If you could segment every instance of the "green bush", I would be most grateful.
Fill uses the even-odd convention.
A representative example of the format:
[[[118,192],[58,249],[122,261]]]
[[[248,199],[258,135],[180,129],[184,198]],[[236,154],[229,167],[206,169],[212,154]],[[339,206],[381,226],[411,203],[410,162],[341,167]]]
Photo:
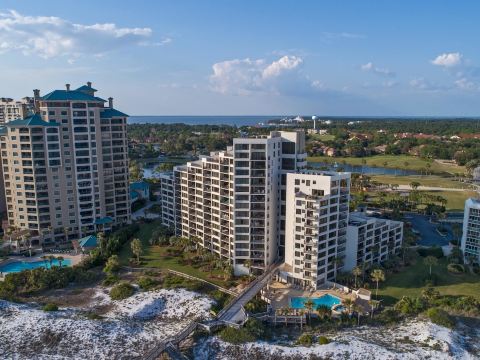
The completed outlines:
[[[140,288],[145,291],[149,290],[153,288],[157,285],[158,285],[158,281],[150,277],[146,276],[143,276],[139,278],[137,282]]]
[[[321,345],[325,345],[330,343],[330,341],[327,337],[323,336],[320,336],[318,339],[318,343]]]
[[[437,246],[432,246],[434,247],[424,248],[420,248],[417,250],[419,255],[422,257],[433,256],[439,259],[443,257],[443,251],[441,247]]]
[[[426,314],[431,321],[436,324],[439,325],[450,328],[454,327],[455,323],[454,321],[446,311],[440,308],[436,307],[437,308],[432,308],[428,309]]]
[[[42,310],[47,312],[58,311],[58,305],[57,305],[53,303],[48,303],[43,306]]]
[[[450,263],[452,264],[448,264],[447,269],[450,273],[456,274],[460,274],[465,272],[464,266],[460,264]]]
[[[118,276],[119,275],[112,274],[108,274],[104,280],[103,280],[102,284],[105,286],[111,286],[117,283],[120,279]]]
[[[255,341],[255,337],[247,330],[245,328],[241,328],[237,329],[232,327],[225,327],[219,334],[220,338],[225,341],[234,344],[243,344],[243,343]]]
[[[311,346],[313,342],[313,336],[310,334],[304,333],[298,338],[296,343],[299,345],[306,346]]]
[[[110,292],[110,296],[112,300],[121,300],[129,297],[133,295],[134,293],[134,288],[131,284],[124,282],[122,282],[112,288]]]

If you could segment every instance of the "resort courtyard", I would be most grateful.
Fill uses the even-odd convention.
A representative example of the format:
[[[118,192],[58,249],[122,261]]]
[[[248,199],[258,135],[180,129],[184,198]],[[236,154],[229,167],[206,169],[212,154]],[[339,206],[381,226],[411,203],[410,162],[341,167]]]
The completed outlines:
[[[354,291],[342,286],[331,286],[325,285],[323,288],[315,290],[306,290],[294,285],[277,281],[272,281],[267,287],[263,293],[264,297],[269,300],[272,310],[277,313],[284,311],[288,308],[292,314],[301,314],[305,309],[305,303],[309,300],[313,302],[313,311],[319,306],[326,306],[332,309],[333,314],[339,314],[345,309],[342,305],[347,298],[364,308],[365,313],[369,310],[368,300],[362,298]]]

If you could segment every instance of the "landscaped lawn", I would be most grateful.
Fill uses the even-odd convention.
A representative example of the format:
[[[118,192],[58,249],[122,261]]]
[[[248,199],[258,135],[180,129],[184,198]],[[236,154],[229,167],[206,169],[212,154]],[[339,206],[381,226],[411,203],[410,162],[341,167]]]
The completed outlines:
[[[447,200],[446,211],[463,211],[465,206],[465,202],[468,198],[476,196],[476,193],[472,191],[461,191],[463,192],[455,191],[427,191],[427,193],[437,196],[442,196]]]
[[[434,161],[430,162],[418,157],[406,155],[373,155],[375,156],[363,157],[307,157],[307,162],[335,162],[340,163],[344,162],[347,164],[362,166],[362,159],[366,159],[366,165],[371,166],[403,169],[419,171],[423,169],[426,169],[429,163],[431,167],[427,170],[432,173],[464,173],[465,169],[463,166],[452,165],[440,163]],[[405,162],[408,162],[408,167],[405,166]]]
[[[321,141],[332,141],[336,138],[335,137],[334,135],[326,134],[321,135],[319,134],[309,134],[308,137],[309,139]]]
[[[459,188],[463,189],[468,188],[466,184],[458,181],[456,181],[450,178],[433,175],[425,176],[414,176],[416,175],[407,176],[381,175],[369,175],[373,181],[378,182],[382,184],[388,184],[409,185],[413,182],[417,182],[421,184],[421,186],[442,187],[445,188]]]
[[[214,283],[221,286],[226,286],[225,282],[223,279],[223,273],[219,270],[213,270],[210,277],[210,273],[203,271],[192,266],[179,263],[179,258],[167,255],[167,246],[150,245],[149,240],[155,228],[160,225],[156,222],[151,222],[153,223],[142,224],[139,231],[136,236],[141,240],[143,246],[142,263],[141,267],[150,268],[169,269],[185,273]],[[122,265],[129,265],[129,260],[132,256],[130,245],[129,241],[122,249],[119,256]]]
[[[390,305],[401,299],[404,296],[419,296],[424,287],[424,280],[428,275],[428,267],[423,264],[423,258],[418,257],[416,264],[410,266],[396,274],[387,275],[385,282],[380,285],[379,294],[379,298],[383,299],[384,303]],[[440,259],[437,266],[432,267],[432,274],[437,275],[438,283],[435,287],[442,295],[453,295],[458,296],[462,295],[473,296],[480,300],[480,276],[475,274],[467,273],[458,275],[447,272],[447,259]]]

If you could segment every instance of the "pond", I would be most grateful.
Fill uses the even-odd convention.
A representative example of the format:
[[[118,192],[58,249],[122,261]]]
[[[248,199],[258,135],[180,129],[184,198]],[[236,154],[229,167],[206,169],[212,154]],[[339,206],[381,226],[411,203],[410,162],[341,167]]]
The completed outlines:
[[[344,164],[340,163],[312,162],[308,162],[308,166],[315,168],[326,168],[329,170],[337,171],[341,168],[346,172],[361,173],[369,175],[389,175],[400,176],[417,175],[421,174],[417,171],[413,170],[401,169],[388,168],[384,167],[379,167],[356,165]]]

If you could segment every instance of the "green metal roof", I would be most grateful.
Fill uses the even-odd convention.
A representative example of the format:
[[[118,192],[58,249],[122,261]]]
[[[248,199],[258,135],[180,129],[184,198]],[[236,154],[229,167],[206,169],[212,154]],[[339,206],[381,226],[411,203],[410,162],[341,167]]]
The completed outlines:
[[[149,184],[143,181],[138,181],[130,184],[130,190],[139,190],[143,191],[149,189]]]
[[[76,90],[55,90],[40,98],[45,101],[66,101],[70,100],[85,101],[106,102],[106,100],[88,94],[82,91]]]
[[[134,200],[138,198],[139,197],[139,193],[135,191],[131,190],[130,192],[130,196],[132,200]]]
[[[0,129],[0,135],[7,135],[7,128],[5,126],[1,126]]]
[[[102,217],[104,218],[97,219],[95,220],[95,224],[97,225],[101,225],[108,224],[113,222],[113,219],[110,217]]]
[[[80,87],[75,90],[76,91],[92,91],[94,92],[99,91],[95,89],[86,85],[84,85]]]
[[[30,116],[29,116],[22,120],[20,119],[14,120],[6,123],[6,126],[10,127],[37,126],[60,126],[58,123],[54,122],[47,122],[43,120],[39,114],[35,114]]]
[[[103,118],[122,117],[126,117],[130,116],[126,114],[119,111],[115,109],[107,108],[103,109],[105,110],[101,110],[101,112],[100,117]]]
[[[79,245],[83,248],[87,247],[91,247],[92,248],[97,246],[97,240],[96,236],[92,235],[90,235],[78,240]]]

